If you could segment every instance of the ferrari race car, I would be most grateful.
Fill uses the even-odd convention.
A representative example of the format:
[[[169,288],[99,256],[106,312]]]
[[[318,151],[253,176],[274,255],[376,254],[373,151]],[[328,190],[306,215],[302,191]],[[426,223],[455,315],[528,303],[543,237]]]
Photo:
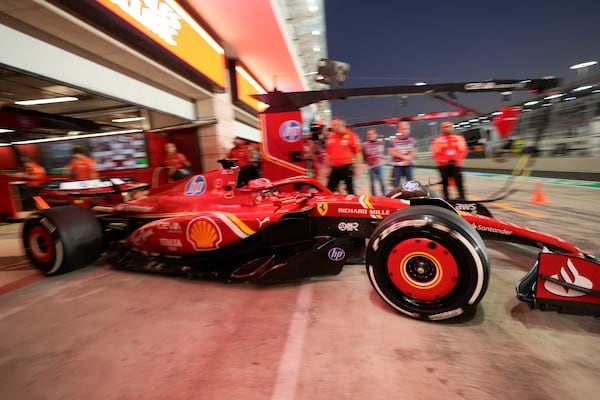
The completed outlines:
[[[121,269],[173,274],[232,282],[252,282],[263,284],[297,281],[316,276],[337,275],[352,257],[363,258],[372,287],[384,301],[400,313],[419,319],[447,320],[473,310],[485,294],[490,274],[488,255],[482,238],[529,244],[544,249],[530,272],[517,284],[518,298],[532,307],[600,315],[600,265],[597,259],[580,251],[577,247],[558,238],[473,212],[459,211],[443,200],[429,196],[428,188],[417,182],[408,182],[390,197],[380,197],[333,194],[319,182],[307,176],[299,176],[273,181],[261,178],[240,187],[238,183],[239,168],[223,162],[226,167],[148,190],[147,195],[112,206],[97,206],[92,209],[71,205],[40,210],[24,222],[23,239],[27,256],[36,267],[48,275],[56,275],[80,268],[100,260]]]

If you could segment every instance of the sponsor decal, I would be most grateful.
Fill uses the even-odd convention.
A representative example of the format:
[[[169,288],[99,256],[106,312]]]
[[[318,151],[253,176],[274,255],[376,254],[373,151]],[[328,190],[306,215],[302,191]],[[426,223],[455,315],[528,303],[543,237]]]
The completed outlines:
[[[149,237],[155,233],[152,229],[148,229],[140,228],[133,233],[132,237],[132,241],[135,246],[139,246],[143,244],[147,239]]]
[[[182,247],[182,243],[180,239],[178,238],[160,238],[159,241],[160,245],[165,247],[172,248],[180,248]]]
[[[328,256],[330,260],[335,261],[339,261],[345,258],[345,252],[342,248],[336,247],[332,248],[328,251]]]
[[[281,124],[279,131],[280,136],[285,142],[292,143],[299,141],[303,134],[303,129],[302,124],[297,121],[293,120],[287,120]]]
[[[342,232],[358,232],[359,230],[359,223],[357,222],[340,222],[338,225],[338,229]]]
[[[454,206],[456,210],[461,211],[472,212],[472,213],[477,211],[477,204],[475,203],[455,203]]]
[[[551,278],[571,284],[579,286],[586,289],[593,289],[593,282],[588,278],[581,275],[569,257],[567,261],[567,265],[560,268],[560,275],[558,274],[551,275]],[[570,288],[564,287],[556,283],[548,281],[544,281],[544,289],[557,296],[566,297],[577,297],[584,296],[585,293]]]
[[[264,224],[271,221],[270,217],[268,216],[263,219],[256,218],[257,223],[258,221],[259,227],[260,228],[261,228],[263,224]]]
[[[223,180],[220,178],[216,178],[214,181],[213,185],[215,189],[221,189],[223,186]]]
[[[368,215],[374,218],[376,217],[379,218],[383,216],[386,216],[390,214],[390,210],[382,210],[363,208],[352,208],[347,207],[343,208],[338,208],[337,212],[341,214],[358,215]]]
[[[414,191],[418,188],[419,184],[418,182],[414,181],[408,181],[403,184],[403,189],[407,191]]]
[[[205,217],[198,217],[190,222],[188,225],[186,235],[188,240],[197,251],[216,249],[218,248],[222,240],[222,234],[219,227],[211,218]]]
[[[121,9],[139,22],[167,43],[173,46],[177,45],[176,37],[179,33],[182,27],[181,18],[167,3],[161,1],[139,2],[133,2],[121,0],[111,0],[113,3],[118,5]]]
[[[207,185],[206,180],[203,175],[198,175],[189,179],[189,180],[185,188],[185,195],[192,196],[201,195],[205,193]]]
[[[326,203],[318,203],[317,208],[318,212],[321,216],[325,216],[327,214],[328,208],[328,204]]]
[[[158,229],[163,230],[167,230],[173,232],[181,232],[182,230],[181,225],[177,222],[159,221],[157,224]]]
[[[502,229],[493,227],[485,226],[486,225],[473,224],[472,226],[478,231],[483,231],[505,235],[512,235],[512,231],[506,229]]]
[[[491,81],[487,82],[478,82],[468,83],[464,85],[465,90],[476,90],[497,89],[521,89],[526,87],[526,82],[522,81],[523,82],[501,84]]]

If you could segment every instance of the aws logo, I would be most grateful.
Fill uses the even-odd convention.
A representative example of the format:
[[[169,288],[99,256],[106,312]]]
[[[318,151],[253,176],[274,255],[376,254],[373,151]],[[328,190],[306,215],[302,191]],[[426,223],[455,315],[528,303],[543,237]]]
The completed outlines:
[[[287,120],[281,124],[279,131],[280,136],[285,142],[292,143],[299,141],[303,134],[303,128],[301,124],[297,121],[293,120]]]

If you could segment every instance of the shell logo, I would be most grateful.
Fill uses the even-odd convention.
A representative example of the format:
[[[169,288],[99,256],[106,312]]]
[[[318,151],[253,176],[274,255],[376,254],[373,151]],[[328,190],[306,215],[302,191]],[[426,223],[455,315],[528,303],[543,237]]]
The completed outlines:
[[[193,220],[188,224],[187,235],[187,239],[193,246],[196,251],[209,250],[218,248],[222,240],[222,234],[217,224],[211,219],[207,217],[200,217]]]

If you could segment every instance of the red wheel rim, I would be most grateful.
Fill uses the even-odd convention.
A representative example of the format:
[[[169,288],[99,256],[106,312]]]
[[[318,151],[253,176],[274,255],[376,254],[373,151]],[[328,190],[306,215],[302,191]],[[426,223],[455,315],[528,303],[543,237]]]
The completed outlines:
[[[54,259],[56,254],[53,240],[49,232],[41,226],[35,226],[30,230],[29,230],[27,243],[31,257],[39,263],[42,264],[46,264],[50,262]]]
[[[392,248],[387,263],[388,273],[392,282],[402,293],[419,301],[435,301],[448,295],[457,286],[459,271],[457,262],[448,249],[439,243],[426,238],[413,238],[401,242]]]

